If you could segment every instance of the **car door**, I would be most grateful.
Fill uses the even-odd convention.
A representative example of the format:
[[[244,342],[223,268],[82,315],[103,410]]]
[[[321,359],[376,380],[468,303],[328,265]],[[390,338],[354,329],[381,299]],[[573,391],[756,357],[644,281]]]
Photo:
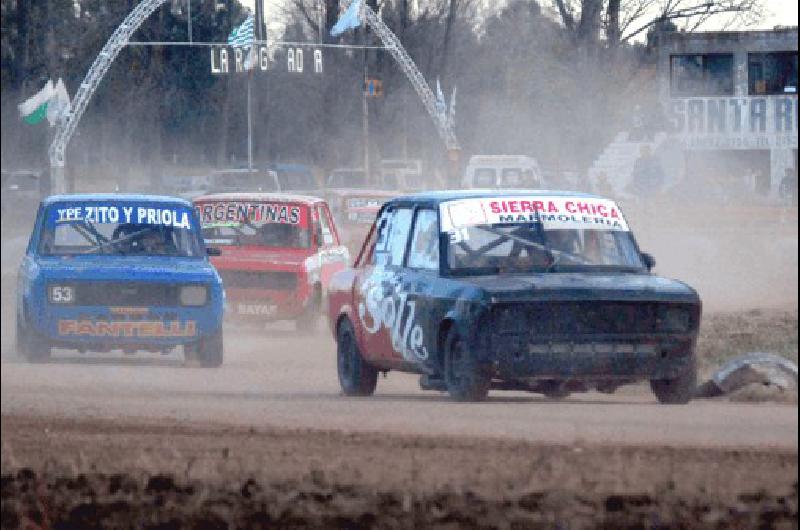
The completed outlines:
[[[383,211],[376,223],[375,244],[370,255],[364,258],[365,264],[356,281],[356,309],[360,322],[360,341],[363,354],[369,359],[379,360],[383,364],[392,365],[403,358],[401,346],[403,315],[406,309],[405,298],[402,291],[403,263],[411,226],[413,211],[410,207],[396,207],[392,206]]]
[[[425,365],[436,348],[438,325],[444,312],[442,301],[437,299],[435,295],[436,282],[439,278],[439,223],[437,210],[422,207],[415,210],[409,244],[401,276],[400,295],[404,302],[405,309],[401,326],[400,353],[404,362]]]

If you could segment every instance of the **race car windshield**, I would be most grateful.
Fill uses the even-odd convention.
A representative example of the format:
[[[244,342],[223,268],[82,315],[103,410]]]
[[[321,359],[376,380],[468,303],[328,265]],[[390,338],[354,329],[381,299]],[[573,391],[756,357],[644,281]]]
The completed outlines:
[[[448,250],[448,266],[454,274],[493,274],[500,273],[558,271],[597,269],[642,269],[644,265],[629,232],[592,229],[544,229],[540,223],[521,223],[513,224],[479,225],[462,228],[456,237],[451,237]]]
[[[208,226],[203,228],[203,235],[207,245],[216,246],[251,246],[277,248],[309,248],[311,241],[311,235],[309,230],[295,225],[275,223],[264,224],[259,226],[247,223],[229,223],[216,226]]]
[[[447,263],[452,273],[482,273],[611,269],[616,270],[641,270],[644,266],[637,247],[619,207],[611,200],[593,196],[539,195],[504,197],[469,198],[445,202],[440,205],[441,230],[447,237]]]
[[[55,256],[97,255],[199,257],[203,255],[192,211],[181,205],[144,204],[140,203],[97,203],[59,204],[48,206],[39,249],[41,254]]]
[[[207,245],[216,246],[248,246],[278,248],[310,248],[312,240],[308,219],[309,215],[308,207],[299,204],[238,201],[200,203],[196,208],[201,220],[204,238]]]

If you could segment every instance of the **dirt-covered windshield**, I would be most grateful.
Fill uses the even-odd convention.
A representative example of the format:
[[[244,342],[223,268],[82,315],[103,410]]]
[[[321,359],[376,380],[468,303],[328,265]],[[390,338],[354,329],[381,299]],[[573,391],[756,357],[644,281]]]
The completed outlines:
[[[45,221],[39,244],[40,253],[44,255],[61,256],[87,255],[144,256],[166,256],[193,257],[202,256],[202,251],[191,208],[180,205],[166,205],[151,203],[112,202],[74,203],[60,203],[49,206],[45,212]]]
[[[217,201],[198,204],[196,208],[201,219],[203,235],[207,245],[216,246],[251,246],[277,248],[309,248],[312,241],[309,219],[309,208],[303,204],[236,201]]]
[[[629,233],[605,230],[577,230],[573,229],[545,230],[538,223],[508,224],[472,226],[462,232],[463,239],[449,242],[448,265],[451,271],[483,273],[514,272],[525,272],[597,267],[608,268],[643,268],[643,263]]]
[[[509,198],[469,199],[445,203],[441,206],[442,230],[448,235],[447,264],[451,272],[468,274],[599,269],[641,269],[645,267],[637,247],[618,208],[612,201],[592,198],[540,197],[530,198],[513,197]]]

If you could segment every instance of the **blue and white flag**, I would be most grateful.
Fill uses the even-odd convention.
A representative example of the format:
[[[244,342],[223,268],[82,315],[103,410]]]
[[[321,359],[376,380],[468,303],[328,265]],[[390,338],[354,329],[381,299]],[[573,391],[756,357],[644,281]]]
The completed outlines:
[[[450,101],[450,105],[448,111],[448,115],[447,120],[450,127],[455,127],[455,119],[456,99],[457,87],[454,86],[452,94]]]
[[[239,26],[234,28],[228,38],[228,44],[234,47],[245,47],[253,45],[254,35],[254,18],[252,14]]]
[[[336,37],[351,29],[355,29],[361,25],[360,15],[360,11],[362,0],[353,0],[345,12],[341,16],[331,30],[331,36]]]
[[[436,88],[436,109],[440,116],[444,119],[447,109],[447,107],[444,95],[442,91],[439,79],[437,77]]]

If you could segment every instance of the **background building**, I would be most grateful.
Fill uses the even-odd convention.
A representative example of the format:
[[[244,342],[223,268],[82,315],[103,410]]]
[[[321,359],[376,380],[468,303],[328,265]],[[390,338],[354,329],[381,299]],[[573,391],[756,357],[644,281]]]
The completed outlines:
[[[680,32],[662,32],[656,38],[658,61],[658,94],[664,113],[664,124],[667,135],[661,147],[662,157],[688,181],[704,180],[706,187],[733,193],[737,191],[776,199],[783,178],[797,173],[798,129],[797,88],[798,66],[798,31],[795,27],[765,31],[684,33]]]

